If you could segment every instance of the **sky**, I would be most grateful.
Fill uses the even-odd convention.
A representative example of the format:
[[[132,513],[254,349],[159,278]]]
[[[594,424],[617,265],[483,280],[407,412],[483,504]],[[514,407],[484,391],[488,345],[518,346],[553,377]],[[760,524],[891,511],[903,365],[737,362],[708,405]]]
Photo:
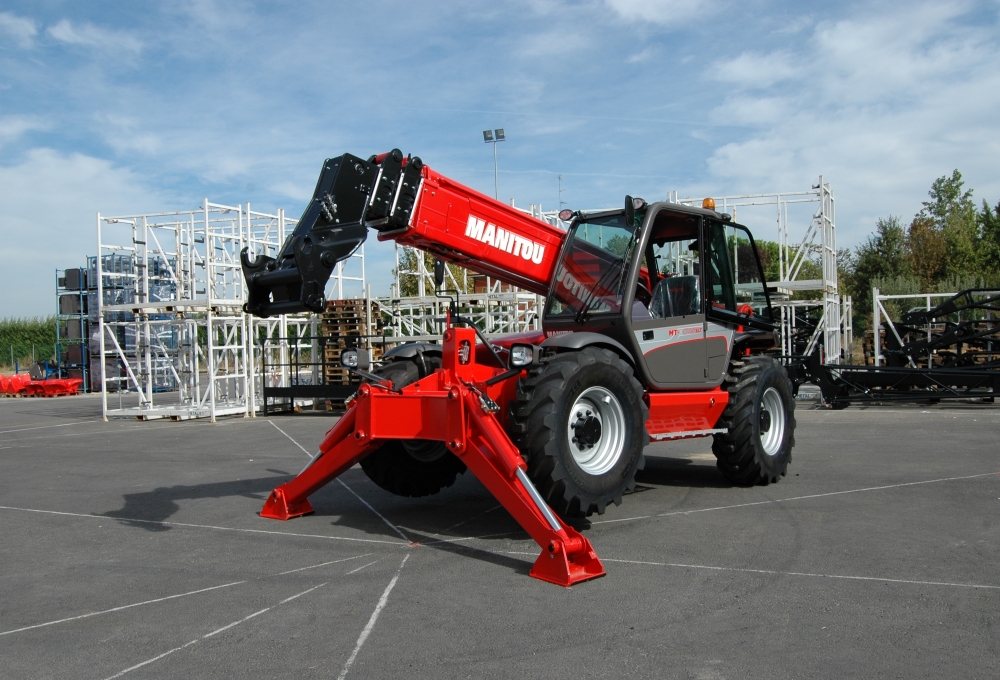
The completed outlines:
[[[191,0],[163,3],[1,0],[0,13],[0,317],[47,315],[54,311],[54,269],[81,266],[96,247],[95,216],[193,208],[208,200],[299,215],[310,196],[323,159],[347,152],[364,157],[397,147],[451,177],[491,195],[494,187],[492,147],[483,143],[482,129],[503,127],[508,139],[498,147],[500,199],[554,210],[561,200],[574,209],[620,206],[626,193],[657,201],[678,190],[680,197],[807,190],[822,174],[837,197],[838,246],[850,248],[865,239],[880,216],[913,217],[934,179],[959,168],[978,200],[1000,201],[1000,27],[998,2],[824,2],[681,0],[510,0],[506,2],[222,2]],[[393,249],[371,238],[366,246],[368,277],[375,294],[388,294]],[[761,238],[776,239],[774,220],[739,214]]]

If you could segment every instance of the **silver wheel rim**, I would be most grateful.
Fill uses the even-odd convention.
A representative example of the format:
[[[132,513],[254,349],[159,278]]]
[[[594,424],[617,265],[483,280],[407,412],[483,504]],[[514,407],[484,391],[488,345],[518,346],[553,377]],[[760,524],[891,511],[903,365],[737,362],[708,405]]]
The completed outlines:
[[[585,472],[592,475],[600,475],[612,469],[620,459],[624,449],[626,428],[623,408],[617,398],[608,390],[602,387],[590,387],[580,394],[571,408],[567,425],[567,436],[571,453],[578,466]]]
[[[775,388],[769,387],[763,393],[760,406],[761,416],[761,421],[768,420],[766,430],[763,422],[759,422],[761,444],[764,451],[768,456],[774,456],[778,454],[781,448],[784,436],[785,426],[785,412],[780,395]]]

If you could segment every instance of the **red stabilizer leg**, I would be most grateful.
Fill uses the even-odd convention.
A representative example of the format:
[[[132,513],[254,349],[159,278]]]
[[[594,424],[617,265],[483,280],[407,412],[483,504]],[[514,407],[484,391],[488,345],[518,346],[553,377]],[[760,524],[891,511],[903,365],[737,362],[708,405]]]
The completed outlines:
[[[515,519],[543,549],[530,572],[532,577],[566,587],[576,583],[606,575],[604,568],[588,540],[556,517],[546,505],[544,509],[532,497],[532,493],[517,475],[518,468],[524,466],[523,460],[495,418],[482,412],[477,395],[467,392],[465,401],[471,427],[464,451],[456,452],[467,466]],[[545,510],[550,513],[551,519],[546,517]]]
[[[371,451],[380,446],[379,442],[373,443],[366,434],[355,430],[356,404],[353,404],[327,435],[320,447],[319,454],[297,477],[273,490],[259,514],[266,518],[285,520],[312,513],[313,509],[307,497],[351,467]]]

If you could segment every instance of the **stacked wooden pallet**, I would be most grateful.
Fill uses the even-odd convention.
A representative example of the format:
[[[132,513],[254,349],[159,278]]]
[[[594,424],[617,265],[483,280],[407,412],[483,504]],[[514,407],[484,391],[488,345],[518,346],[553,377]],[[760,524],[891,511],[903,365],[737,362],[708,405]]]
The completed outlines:
[[[374,346],[366,336],[376,334],[381,327],[381,312],[377,302],[363,299],[328,300],[326,311],[321,316],[322,333],[325,339],[324,348],[324,384],[349,384],[358,380],[340,366],[341,352],[349,346],[368,350],[374,361],[381,358],[382,350],[381,346]]]

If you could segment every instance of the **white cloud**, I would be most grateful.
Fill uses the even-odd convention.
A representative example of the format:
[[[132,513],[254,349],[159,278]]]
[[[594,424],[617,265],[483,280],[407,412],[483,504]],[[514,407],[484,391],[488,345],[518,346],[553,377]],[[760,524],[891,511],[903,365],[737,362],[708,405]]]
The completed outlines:
[[[626,63],[639,63],[649,60],[654,54],[654,49],[647,47],[631,55],[626,59]]]
[[[37,32],[35,21],[33,19],[21,17],[9,12],[0,12],[0,36],[5,36],[11,39],[19,46],[27,49],[33,45],[33,39]]]
[[[85,256],[95,251],[96,234],[95,213],[124,214],[151,211],[165,207],[176,208],[179,201],[166,199],[161,192],[149,190],[139,176],[106,160],[76,153],[66,154],[47,148],[35,148],[16,164],[0,166],[0,202],[4,211],[0,226],[0,240],[3,244],[3,265],[0,269],[0,317],[49,315],[54,311],[54,270],[85,265]]]
[[[86,22],[75,25],[68,20],[64,19],[48,28],[47,33],[57,40],[66,44],[100,48],[106,50],[121,49],[136,53],[140,52],[143,44],[135,37],[123,32],[108,30]]]
[[[823,173],[838,195],[838,239],[843,246],[856,243],[872,230],[876,217],[893,213],[907,218],[915,213],[934,179],[959,167],[977,196],[995,202],[1000,196],[1000,179],[995,172],[1000,140],[996,134],[1000,104],[1000,49],[991,26],[971,26],[953,5],[925,4],[901,13],[866,9],[839,21],[818,24],[799,46],[765,51],[750,51],[710,66],[709,72],[727,87],[727,100],[713,111],[713,121],[758,126],[758,131],[719,146],[707,162],[712,175],[741,190],[783,190],[799,187]]]
[[[34,130],[43,130],[49,127],[44,121],[34,116],[23,116],[14,115],[10,116],[0,116],[0,150],[7,144],[18,139],[28,132]]]
[[[735,83],[743,87],[766,87],[781,81],[793,78],[801,74],[801,69],[794,56],[787,52],[775,52],[762,54],[753,52],[745,52],[737,57],[720,63],[714,71],[714,76],[719,80],[730,83]]]
[[[670,26],[681,24],[696,18],[705,17],[714,13],[716,3],[711,0],[605,0],[606,4],[623,18],[630,21],[645,21]]]

